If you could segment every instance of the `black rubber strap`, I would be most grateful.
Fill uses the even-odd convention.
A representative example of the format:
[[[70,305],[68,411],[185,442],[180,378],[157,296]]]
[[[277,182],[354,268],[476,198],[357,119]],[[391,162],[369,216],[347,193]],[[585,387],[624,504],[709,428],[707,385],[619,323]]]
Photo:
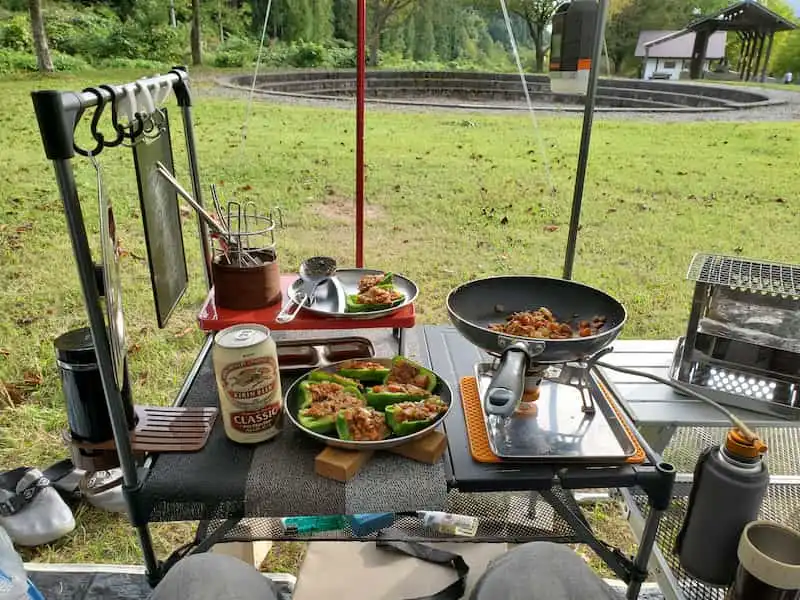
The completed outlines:
[[[451,567],[456,572],[458,579],[442,590],[432,595],[418,597],[405,600],[458,600],[463,597],[466,589],[467,576],[469,571],[469,567],[461,555],[428,546],[412,541],[391,541],[383,538],[383,532],[378,534],[377,547],[387,549],[418,558],[424,561]]]
[[[7,517],[11,516],[19,512],[23,509],[35,499],[39,492],[49,486],[50,482],[47,478],[42,476],[35,480],[21,491],[1,502],[0,503],[0,516]]]

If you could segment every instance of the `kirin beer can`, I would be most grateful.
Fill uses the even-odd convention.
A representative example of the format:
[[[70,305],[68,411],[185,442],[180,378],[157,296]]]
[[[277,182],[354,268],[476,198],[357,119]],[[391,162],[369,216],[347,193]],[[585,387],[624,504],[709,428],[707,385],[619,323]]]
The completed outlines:
[[[283,403],[276,344],[268,329],[260,325],[247,324],[230,327],[216,333],[213,350],[213,362],[219,395],[220,408],[226,434],[232,441],[245,444],[255,444],[274,438],[281,431]]]

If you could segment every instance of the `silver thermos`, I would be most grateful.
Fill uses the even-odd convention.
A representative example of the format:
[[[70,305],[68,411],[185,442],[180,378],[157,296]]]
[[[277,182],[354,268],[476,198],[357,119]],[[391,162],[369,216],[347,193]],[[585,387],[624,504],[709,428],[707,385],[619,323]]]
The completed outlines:
[[[692,577],[713,586],[728,586],[733,582],[738,564],[737,551],[740,537],[746,525],[757,518],[769,481],[769,473],[762,457],[767,448],[760,439],[749,439],[733,428],[728,434],[725,444],[706,449],[701,455],[694,472],[694,480],[686,516],[676,541],[675,551],[682,567]]]

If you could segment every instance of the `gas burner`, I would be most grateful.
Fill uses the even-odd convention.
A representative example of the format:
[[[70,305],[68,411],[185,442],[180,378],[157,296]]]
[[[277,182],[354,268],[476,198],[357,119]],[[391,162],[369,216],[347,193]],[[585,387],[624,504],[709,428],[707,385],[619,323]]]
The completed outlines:
[[[526,390],[516,411],[508,417],[487,414],[485,407],[486,396],[499,362],[475,364],[476,381],[490,449],[499,458],[509,460],[536,461],[581,462],[591,457],[606,457],[610,462],[623,461],[632,452],[625,435],[587,363],[571,363],[552,365],[536,365],[526,372]]]
[[[591,363],[587,362],[554,364],[531,364],[525,374],[525,387],[518,412],[528,412],[534,408],[530,405],[537,400],[541,393],[540,388],[543,381],[547,381],[573,387],[579,390],[582,404],[582,411],[587,414],[594,414],[596,410],[592,395],[588,392]],[[499,359],[495,357],[490,366],[491,373],[495,372],[499,366]]]

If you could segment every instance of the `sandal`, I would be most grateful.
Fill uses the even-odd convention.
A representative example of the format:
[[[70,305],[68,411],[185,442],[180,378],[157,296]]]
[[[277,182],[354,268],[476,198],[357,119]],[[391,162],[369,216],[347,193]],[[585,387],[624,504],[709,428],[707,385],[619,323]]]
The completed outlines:
[[[75,529],[75,521],[71,510],[51,484],[50,480],[38,469],[27,467],[21,467],[16,469],[0,474],[0,524],[16,544],[23,546],[34,546],[50,543]]]
[[[104,471],[98,471],[94,473],[87,473],[80,483],[81,496],[91,505],[102,510],[118,513],[127,513],[127,505],[122,490],[123,479],[121,469],[117,468]]]

